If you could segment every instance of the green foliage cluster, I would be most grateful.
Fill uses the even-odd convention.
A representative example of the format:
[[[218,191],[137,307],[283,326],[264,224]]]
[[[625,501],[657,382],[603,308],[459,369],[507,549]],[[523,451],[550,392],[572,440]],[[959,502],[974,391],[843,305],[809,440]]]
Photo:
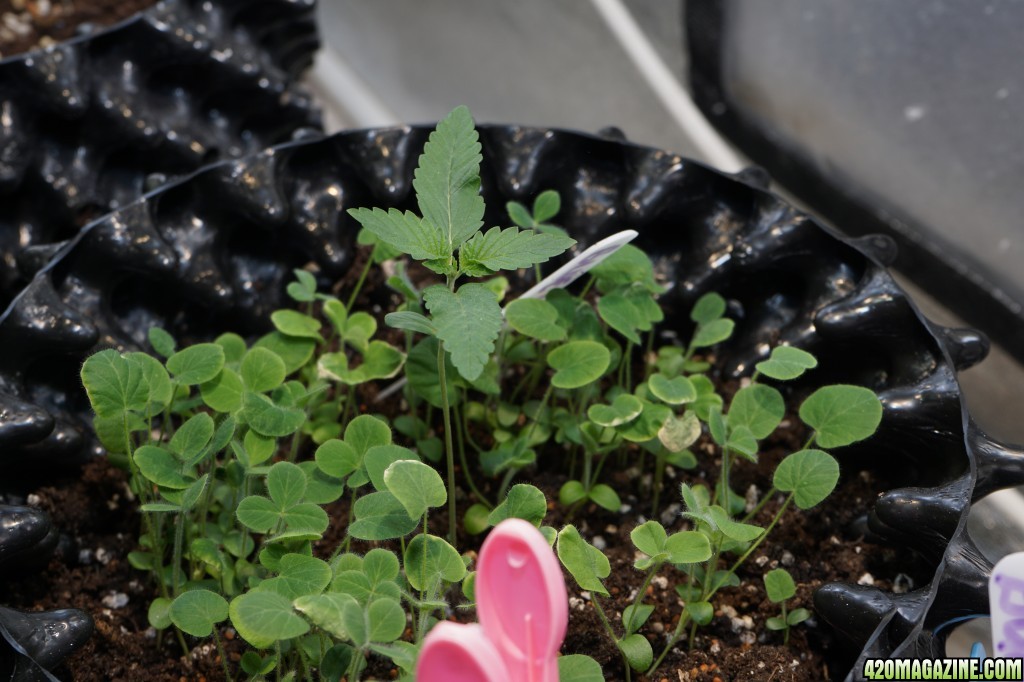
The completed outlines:
[[[727,404],[708,375],[707,351],[730,337],[734,328],[724,298],[708,293],[692,308],[693,333],[687,346],[655,346],[655,326],[664,319],[657,297],[663,292],[649,257],[633,246],[624,247],[593,269],[581,291],[553,290],[543,298],[502,301],[510,285],[502,271],[534,270],[575,244],[553,221],[561,210],[557,192],[543,192],[530,209],[514,202],[507,207],[515,227],[483,229],[479,141],[468,111],[460,106],[431,133],[414,178],[418,211],[350,209],[371,256],[347,302],[319,292],[314,274],[299,269],[287,290],[301,310],[278,310],[271,317],[275,330],[251,343],[233,333],[180,349],[166,330],[150,330],[153,354],[104,350],[85,361],[81,376],[95,413],[95,430],[111,457],[129,469],[144,521],[138,549],[128,558],[136,568],[149,571],[160,594],[150,607],[150,623],[160,631],[171,627],[185,648],[185,636],[219,639],[218,626],[227,620],[252,647],[240,664],[250,678],[358,679],[370,655],[385,657],[410,677],[420,642],[436,621],[474,598],[471,559],[456,546],[457,523],[475,535],[509,517],[524,518],[541,529],[578,585],[587,591],[629,670],[655,670],[686,629],[710,622],[715,592],[738,581],[736,572],[791,505],[809,510],[835,487],[840,469],[828,450],[867,438],[879,424],[882,406],[871,391],[856,386],[826,386],[805,399],[798,412],[812,434],[803,449],[786,457],[775,471],[773,486],[750,510],[729,485],[732,467],[754,461],[785,415],[785,399],[774,383],[796,379],[817,365],[812,355],[795,348],[778,346]],[[715,485],[681,485],[687,528],[670,532],[653,520],[632,530],[644,584],[616,627],[601,608],[610,562],[570,524],[560,530],[544,525],[549,503],[541,489],[514,479],[541,456],[562,455],[568,479],[557,495],[570,516],[588,501],[616,512],[622,500],[602,476],[610,462],[652,471],[652,503],[656,513],[667,466],[690,470],[699,463],[692,448],[706,433],[722,463]],[[686,576],[676,587],[686,607],[665,649],[657,658],[641,631],[654,609],[642,599],[651,580],[667,566]],[[352,307],[370,270],[387,262],[391,275],[386,282],[401,302],[383,321],[404,333],[398,344],[381,339],[375,317]],[[393,419],[361,412],[364,386],[402,376],[406,412]],[[802,608],[786,613],[787,586],[774,576],[768,595],[784,609],[767,627],[786,630],[807,617]],[[581,682],[601,680],[600,668],[586,656],[566,656],[559,661],[565,675]],[[348,496],[348,516],[333,534],[325,506]],[[442,281],[420,288],[410,275],[410,258]],[[474,499],[468,508],[457,510],[457,467]],[[752,523],[762,508],[781,495],[782,501],[766,528]],[[431,533],[431,518],[447,513],[447,539]],[[338,548],[327,558],[314,551],[328,533]],[[353,540],[377,544],[362,556],[351,550]],[[642,376],[634,376],[638,352],[643,351]],[[479,487],[473,473],[492,479]]]

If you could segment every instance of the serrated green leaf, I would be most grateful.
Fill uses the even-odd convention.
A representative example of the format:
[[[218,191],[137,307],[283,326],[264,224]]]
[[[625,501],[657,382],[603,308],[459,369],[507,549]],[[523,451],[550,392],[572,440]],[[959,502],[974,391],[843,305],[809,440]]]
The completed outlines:
[[[841,447],[864,439],[874,434],[881,421],[883,412],[881,402],[871,389],[850,385],[833,385],[820,388],[805,400],[799,410],[800,417],[808,425],[815,429],[815,441],[821,446],[827,448]]]
[[[229,610],[227,601],[220,595],[205,589],[198,589],[185,592],[176,597],[170,606],[168,614],[171,620],[179,629],[188,634],[197,637],[207,637],[211,635],[215,624],[227,619]]]
[[[488,525],[496,525],[507,518],[517,518],[526,520],[536,526],[541,524],[547,512],[547,505],[544,493],[533,485],[525,484],[515,484],[508,492],[505,500],[491,511],[487,519]]]
[[[439,257],[446,257],[479,230],[483,223],[484,202],[480,192],[480,176],[481,148],[470,112],[465,106],[459,106],[440,121],[429,137],[414,174],[413,185],[424,221],[440,233],[444,251]]]
[[[448,247],[439,226],[435,226],[431,221],[422,219],[410,211],[403,212],[393,208],[387,211],[377,208],[372,209],[358,208],[347,211],[351,216],[382,242],[417,260],[426,260],[443,259],[451,255],[451,251]]]
[[[772,433],[779,424],[785,415],[785,402],[780,392],[773,387],[755,383],[738,391],[731,402],[728,417],[729,427],[734,428],[741,425],[748,427],[756,439],[763,439]]]
[[[789,346],[778,346],[772,350],[770,357],[766,360],[755,364],[756,370],[768,377],[779,380],[789,380],[797,378],[803,374],[806,370],[815,368],[817,364],[816,358],[808,352]]]
[[[501,310],[492,292],[480,284],[466,284],[454,293],[439,284],[424,290],[424,303],[433,316],[433,322],[437,329],[437,337],[444,343],[444,347],[451,356],[452,362],[462,376],[471,381],[479,377],[491,354],[502,323]]]
[[[805,449],[789,455],[780,462],[775,472],[773,482],[774,486],[781,491],[794,493],[794,501],[799,508],[804,509],[812,508],[825,499],[834,490],[839,478],[839,463],[829,454],[817,449]]]
[[[471,274],[479,276],[502,270],[512,270],[529,267],[535,264],[543,263],[562,253],[576,243],[573,239],[556,234],[538,233],[531,230],[521,230],[516,227],[502,228],[494,227],[487,231],[476,235],[463,245],[459,254],[461,269]]]
[[[235,598],[229,605],[229,613],[232,624],[238,633],[250,644],[260,650],[272,646],[275,642],[294,638],[309,632],[309,625],[304,619],[294,612],[291,600],[273,592],[252,591]]]
[[[579,388],[595,381],[603,376],[609,365],[612,356],[605,346],[594,341],[571,341],[550,352],[547,357],[548,365],[557,371],[551,378],[552,385],[558,388],[571,389]]]
[[[166,364],[168,371],[175,376],[177,382],[184,385],[192,385],[204,383],[213,379],[219,374],[225,363],[224,349],[220,346],[212,343],[201,343],[189,347],[177,352],[168,359]]]
[[[441,538],[431,535],[421,534],[414,537],[408,544],[404,560],[406,577],[412,587],[418,590],[425,590],[437,585],[439,581],[454,583],[462,580],[466,573],[465,564],[457,550]]]
[[[765,587],[769,600],[775,603],[782,603],[796,595],[796,586],[790,573],[782,568],[776,568],[765,573],[763,579]]]
[[[608,592],[600,581],[610,575],[610,563],[602,552],[585,541],[574,526],[568,524],[557,535],[557,554],[560,561],[570,573],[582,589],[592,591],[607,596]]]
[[[550,303],[544,299],[518,299],[511,302],[505,307],[505,316],[510,326],[521,334],[543,341],[559,341],[566,338],[566,330],[558,324],[559,317],[558,310]]]
[[[240,364],[240,375],[247,389],[252,392],[261,393],[273,390],[283,383],[287,372],[284,361],[273,351],[260,347],[255,347],[247,352]]]
[[[443,506],[447,500],[447,494],[444,482],[435,469],[419,461],[412,452],[407,452],[414,459],[401,459],[390,464],[384,472],[383,478],[388,490],[403,504],[411,519],[421,519],[428,508]]]

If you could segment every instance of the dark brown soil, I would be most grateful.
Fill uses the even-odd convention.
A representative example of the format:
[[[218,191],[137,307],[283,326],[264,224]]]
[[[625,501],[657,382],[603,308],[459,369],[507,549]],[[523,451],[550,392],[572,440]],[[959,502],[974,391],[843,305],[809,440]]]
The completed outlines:
[[[0,56],[6,57],[55,44],[75,36],[79,27],[86,23],[97,28],[112,25],[156,4],[156,0],[0,0]]]
[[[865,472],[846,470],[837,491],[818,507],[806,512],[790,508],[765,542],[739,570],[742,585],[721,590],[714,599],[716,610],[712,624],[698,631],[692,644],[683,636],[652,679],[633,675],[640,682],[726,682],[735,681],[818,682],[843,677],[855,654],[815,617],[794,628],[786,647],[781,633],[766,630],[765,620],[780,613],[767,599],[761,576],[770,569],[784,565],[798,584],[798,595],[786,606],[813,610],[812,594],[819,585],[835,581],[872,584],[886,590],[911,588],[931,580],[930,568],[910,554],[867,542],[856,531],[855,521],[869,510],[875,495],[891,486]],[[166,632],[159,640],[145,617],[156,589],[144,573],[134,570],[125,559],[138,535],[139,517],[127,491],[127,475],[101,458],[87,465],[80,479],[38,490],[36,503],[49,511],[70,540],[44,573],[0,587],[0,603],[29,610],[75,606],[94,615],[98,633],[58,674],[62,680],[223,680],[220,658],[212,644],[188,642],[194,649],[186,662],[175,639]],[[649,518],[656,518],[671,532],[687,528],[678,497],[679,482],[716,481],[720,464],[709,441],[694,446],[700,462],[697,471],[669,471],[656,517],[651,507],[649,458],[641,471],[639,449],[627,453],[627,467],[608,466],[603,481],[615,487],[625,506],[616,514],[592,505],[569,513],[553,501],[545,523],[557,528],[571,522],[608,556],[613,571],[605,583],[611,595],[598,598],[617,629],[644,576],[632,566],[636,556],[628,533]],[[608,680],[625,680],[623,661],[600,623],[591,594],[583,594],[567,574],[571,619],[562,653],[585,653],[598,659]],[[742,494],[752,486],[764,491],[780,458],[800,448],[806,437],[798,419],[792,413],[766,445],[759,464],[738,463],[733,470],[733,487]],[[650,639],[657,656],[677,624],[683,607],[674,587],[684,581],[682,573],[666,567],[649,587],[645,602],[657,608],[641,632]],[[540,454],[538,467],[521,472],[516,482],[537,484],[552,501],[566,478],[566,459],[558,450]],[[327,508],[333,522],[315,552],[325,559],[344,538],[349,501],[347,497]],[[373,267],[359,305],[378,313],[389,305],[378,269]],[[374,386],[358,395],[372,410],[393,416],[401,410],[400,399],[373,405]],[[393,679],[398,673],[384,659],[373,658],[364,679]],[[227,626],[221,628],[235,673],[244,645]],[[447,533],[446,510],[436,510],[431,519],[433,533]],[[766,526],[782,501],[778,497],[762,510],[755,522]],[[459,550],[479,549],[482,537],[469,537],[460,529]],[[493,500],[497,483],[474,471],[478,485]],[[361,270],[359,262],[335,293],[346,294]],[[475,620],[472,610],[456,610],[453,619]],[[461,511],[474,501],[461,491],[456,498]],[[364,552],[378,543],[353,542],[352,551]],[[737,382],[725,382],[721,388],[727,396],[738,388]],[[451,594],[450,601],[460,603],[462,594]]]

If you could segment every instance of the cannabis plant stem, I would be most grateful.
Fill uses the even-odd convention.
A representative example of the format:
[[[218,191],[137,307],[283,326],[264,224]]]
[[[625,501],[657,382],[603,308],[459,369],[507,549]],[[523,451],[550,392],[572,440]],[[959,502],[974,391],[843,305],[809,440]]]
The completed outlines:
[[[370,270],[370,269],[374,262],[372,256],[368,258],[368,259],[346,304],[346,310],[351,310]]]
[[[444,423],[447,464],[448,503],[449,519],[449,532],[448,537],[450,544],[455,545],[456,541],[456,515],[454,453],[451,418],[446,375],[444,343],[438,340],[438,372]],[[448,285],[450,290],[454,289],[454,278],[449,278]]]

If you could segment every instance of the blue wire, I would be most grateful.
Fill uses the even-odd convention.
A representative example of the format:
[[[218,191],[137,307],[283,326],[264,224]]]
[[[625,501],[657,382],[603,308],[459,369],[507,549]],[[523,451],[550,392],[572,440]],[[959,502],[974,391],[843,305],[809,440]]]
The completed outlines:
[[[990,615],[986,614],[972,614],[974,615],[969,615],[957,617],[943,623],[933,629],[933,634],[937,635],[944,629],[952,625],[955,625],[963,622],[981,618],[990,618]]]

